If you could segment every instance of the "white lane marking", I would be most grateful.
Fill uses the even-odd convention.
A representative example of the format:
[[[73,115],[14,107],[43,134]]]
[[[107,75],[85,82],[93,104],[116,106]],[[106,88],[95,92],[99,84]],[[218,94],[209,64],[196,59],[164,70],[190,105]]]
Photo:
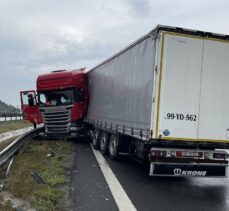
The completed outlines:
[[[0,142],[2,142],[8,139],[22,134],[28,131],[33,129],[33,127],[28,127],[24,128],[16,130],[3,133],[0,134]]]
[[[91,143],[91,147],[94,154],[102,172],[109,187],[111,192],[120,211],[135,211],[137,210],[127,195],[125,191],[112,171],[107,162],[99,151],[93,149],[93,147]]]

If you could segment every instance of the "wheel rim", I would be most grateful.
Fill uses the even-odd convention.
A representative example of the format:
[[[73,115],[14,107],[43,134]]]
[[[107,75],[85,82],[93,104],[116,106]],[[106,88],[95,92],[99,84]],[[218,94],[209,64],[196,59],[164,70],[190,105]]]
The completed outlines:
[[[105,137],[103,136],[101,140],[101,144],[100,148],[103,149],[104,149],[105,145]]]
[[[93,139],[93,144],[96,145],[97,144],[97,140],[98,134],[96,134],[98,133],[94,134]]]
[[[93,132],[90,130],[88,130],[87,133],[87,137],[91,140],[93,140],[94,136]]]
[[[115,140],[116,139],[112,138],[111,141],[109,148],[110,148],[110,154],[113,155],[115,154],[116,149],[117,145]]]

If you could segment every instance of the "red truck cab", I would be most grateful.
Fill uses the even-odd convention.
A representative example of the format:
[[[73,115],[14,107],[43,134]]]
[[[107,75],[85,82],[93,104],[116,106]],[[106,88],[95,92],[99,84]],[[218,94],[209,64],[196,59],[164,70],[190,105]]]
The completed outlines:
[[[80,69],[76,70],[60,70],[54,71],[50,73],[38,76],[36,86],[37,84],[37,91],[27,91],[21,92],[21,106],[24,118],[24,119],[28,120],[34,124],[43,122],[45,127],[45,132],[49,135],[65,135],[69,134],[72,136],[78,135],[83,128],[83,119],[86,113],[89,99],[87,82],[85,76],[84,69]]]

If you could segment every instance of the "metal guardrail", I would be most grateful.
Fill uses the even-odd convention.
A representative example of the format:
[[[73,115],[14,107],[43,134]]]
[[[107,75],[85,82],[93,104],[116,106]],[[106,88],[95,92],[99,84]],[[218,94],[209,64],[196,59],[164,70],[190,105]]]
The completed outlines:
[[[4,165],[16,152],[20,149],[24,142],[24,139],[32,135],[42,131],[43,129],[44,131],[44,127],[40,127],[27,132],[18,137],[10,144],[1,151],[0,152],[0,167]]]
[[[7,112],[9,113],[4,113],[0,112],[0,121],[6,121],[17,120],[21,120],[23,118],[22,113],[14,113],[10,112],[12,113]]]
[[[0,117],[12,117],[10,116],[14,117],[18,117],[22,116],[22,113],[14,112],[0,112]]]

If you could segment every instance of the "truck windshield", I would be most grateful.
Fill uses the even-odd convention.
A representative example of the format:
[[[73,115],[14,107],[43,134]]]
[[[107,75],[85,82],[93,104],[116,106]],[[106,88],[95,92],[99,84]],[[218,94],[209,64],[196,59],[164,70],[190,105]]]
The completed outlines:
[[[38,92],[38,97],[39,105],[40,107],[51,106],[56,106],[71,105],[74,103],[75,99],[75,93],[74,89],[64,89],[66,90],[62,90],[46,91]]]

